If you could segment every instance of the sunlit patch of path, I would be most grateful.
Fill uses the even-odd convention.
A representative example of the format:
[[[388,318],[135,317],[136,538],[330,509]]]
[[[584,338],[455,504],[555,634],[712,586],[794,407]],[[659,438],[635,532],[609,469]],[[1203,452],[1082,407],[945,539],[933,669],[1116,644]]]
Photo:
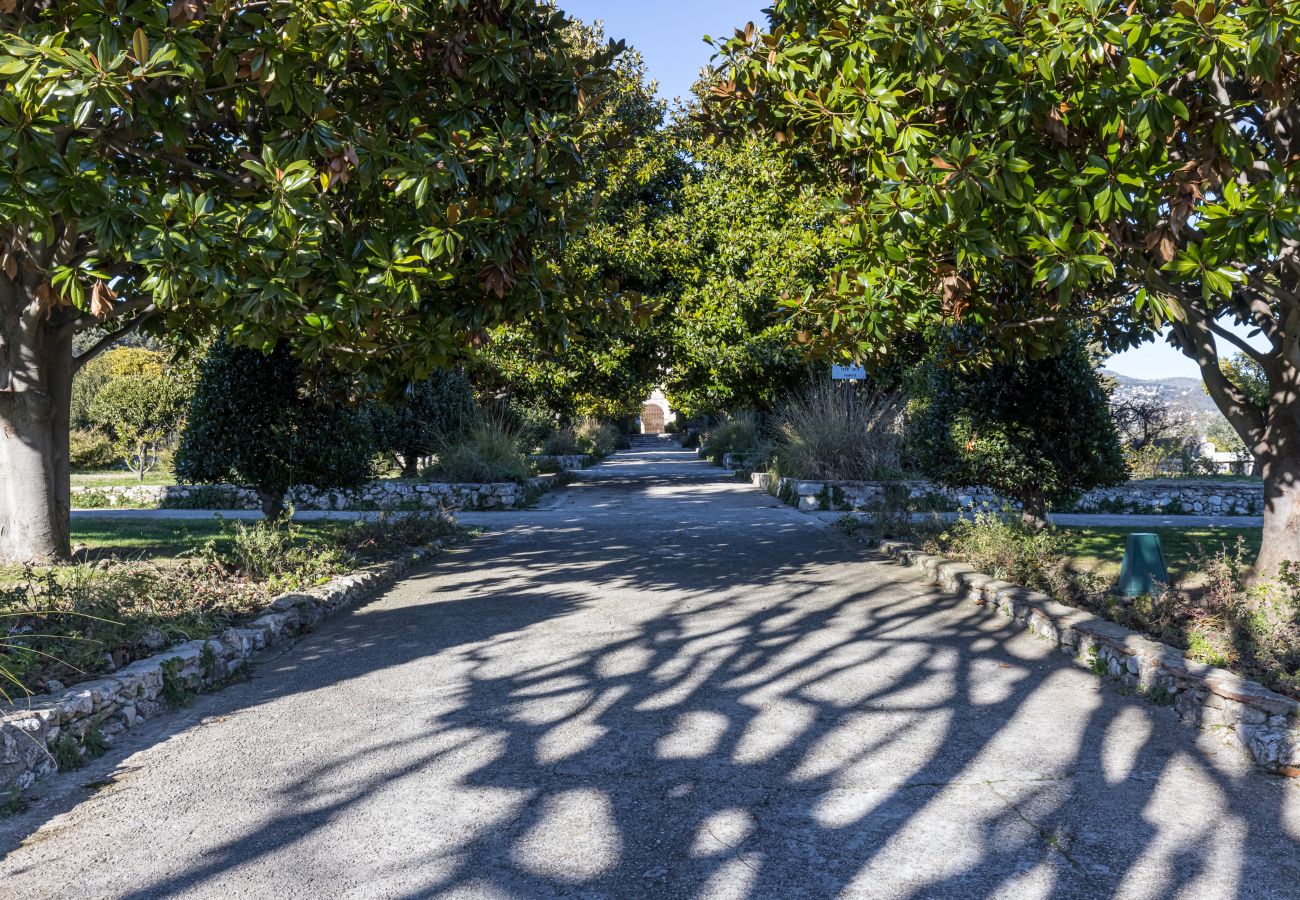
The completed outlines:
[[[1253,771],[1211,739],[1177,725],[1172,713],[1115,691],[1005,620],[931,588],[847,542],[815,516],[801,516],[680,450],[619,455],[529,511],[468,517],[488,530],[484,537],[260,666],[254,677],[143,730],[76,779],[57,778],[32,809],[0,823],[2,893],[18,897],[307,896],[384,897],[1295,897],[1300,880],[1300,786]]]

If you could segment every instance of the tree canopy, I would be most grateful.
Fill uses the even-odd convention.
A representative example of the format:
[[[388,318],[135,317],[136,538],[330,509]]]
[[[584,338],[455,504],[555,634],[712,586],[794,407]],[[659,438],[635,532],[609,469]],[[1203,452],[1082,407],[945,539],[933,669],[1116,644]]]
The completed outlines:
[[[401,346],[401,355],[382,354],[423,372],[456,351],[473,332],[523,314],[540,314],[563,283],[546,249],[566,227],[565,191],[585,162],[586,108],[603,87],[617,46],[576,48],[565,36],[567,21],[556,9],[534,2],[433,3],[383,0],[379,2],[141,3],[121,13],[98,2],[10,3],[0,44],[0,72],[7,81],[0,113],[0,218],[6,223],[4,268],[31,283],[45,308],[71,305],[97,318],[124,304],[158,309],[169,324],[182,325],[195,315],[226,314],[237,338],[269,347],[287,329],[308,359],[329,352],[358,367],[374,364],[380,346]]]
[[[600,317],[568,317],[562,330],[539,329],[534,322],[505,325],[492,330],[475,367],[475,379],[485,392],[530,403],[568,421],[588,415],[617,420],[635,415],[668,366],[668,321],[672,312],[673,264],[679,251],[667,230],[685,166],[673,133],[664,128],[666,105],[658,99],[640,54],[628,50],[615,61],[606,92],[592,101],[590,133],[604,164],[591,167],[571,185],[565,204],[587,211],[584,220],[561,249],[560,267],[569,272],[579,300],[587,294],[611,301]],[[570,28],[571,40],[590,54],[606,43],[601,28],[576,24]],[[572,302],[567,296],[556,301],[562,310]]]
[[[494,326],[527,319],[536,330],[562,333],[571,322],[604,317],[621,298],[590,295],[584,278],[570,278],[562,248],[587,215],[571,187],[621,148],[592,127],[621,45],[575,42],[568,17],[542,0],[262,0],[180,0],[106,4],[98,0],[0,1],[0,436],[0,513],[0,559],[47,558],[67,554],[67,414],[70,372],[141,326],[196,340],[223,326],[233,342],[269,351],[286,341],[300,358],[392,378],[419,378],[463,355]],[[74,335],[106,325],[104,336],[73,360]]]
[[[844,242],[844,264],[822,291],[791,306],[817,343],[845,356],[884,358],[900,335],[954,321],[982,332],[985,350],[1043,356],[1061,348],[1069,330],[1082,323],[1110,348],[1120,348],[1169,324],[1175,343],[1197,363],[1212,397],[1264,466],[1270,523],[1260,567],[1272,569],[1284,555],[1300,556],[1300,519],[1292,486],[1300,469],[1300,439],[1293,386],[1300,378],[1300,244],[1297,233],[1300,139],[1300,6],[1264,0],[1225,4],[1181,0],[1071,0],[1043,4],[1003,0],[856,3],[845,0],[777,0],[765,31],[749,27],[724,44],[716,115],[793,148],[821,174],[848,182],[839,234]],[[1234,386],[1220,371],[1218,341],[1256,359],[1269,377],[1271,415]],[[1261,331],[1269,346],[1261,352],[1223,325],[1232,319]]]
[[[683,152],[691,163],[671,224],[679,247],[671,374],[667,386],[672,403],[688,415],[745,409],[772,409],[786,393],[810,380],[807,354],[797,346],[797,332],[781,309],[782,297],[800,297],[819,284],[838,256],[830,226],[834,219],[825,195],[806,182],[776,150],[762,141],[731,133],[712,140],[695,123],[682,120],[675,129]]]

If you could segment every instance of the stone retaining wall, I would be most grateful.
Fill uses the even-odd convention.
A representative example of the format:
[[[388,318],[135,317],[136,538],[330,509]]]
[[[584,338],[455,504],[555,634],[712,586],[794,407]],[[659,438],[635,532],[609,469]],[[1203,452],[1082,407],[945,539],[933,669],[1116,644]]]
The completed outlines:
[[[83,753],[89,735],[106,744],[141,722],[174,708],[175,700],[228,680],[265,648],[290,641],[325,618],[373,595],[390,585],[442,544],[437,541],[434,546],[336,578],[320,587],[276,597],[263,615],[241,626],[228,629],[216,637],[183,643],[118,669],[108,676],[76,685],[57,695],[36,696],[16,704],[0,706],[0,798],[58,770],[52,750],[58,745],[61,753]]]
[[[1190,480],[1186,481],[1133,482],[1126,485],[1089,492],[1073,505],[1057,510],[1061,512],[1257,516],[1263,513],[1263,484],[1238,484]],[[904,480],[885,482],[835,482],[782,478],[773,483],[772,475],[754,472],[750,482],[807,512],[821,510],[866,511],[878,509],[891,492],[896,501],[905,500],[923,508],[952,510],[985,504],[1002,507],[1004,500],[991,491],[983,488],[956,490],[945,488],[923,480]]]
[[[1074,512],[1134,512],[1138,513],[1255,516],[1263,515],[1264,495],[1262,483],[1238,484],[1219,482],[1189,482],[1169,481],[1136,482],[1113,488],[1098,489],[1086,494],[1067,511]]]
[[[1087,612],[1056,602],[1046,595],[980,574],[968,565],[920,552],[905,543],[885,542],[881,549],[902,564],[921,568],[931,582],[975,600],[986,608],[1010,617],[1093,669],[1103,668],[1108,676],[1155,702],[1172,705],[1183,723],[1218,734],[1229,744],[1248,753],[1260,765],[1270,770],[1294,772],[1300,765],[1300,703],[1250,680],[1218,668],[1190,661],[1178,650]]]
[[[288,501],[297,510],[359,511],[392,508],[445,508],[455,510],[494,510],[520,508],[550,488],[555,475],[541,475],[526,483],[452,484],[405,481],[376,481],[354,491],[319,491],[309,488],[295,488],[289,492]],[[73,508],[135,507],[158,508],[197,508],[239,510],[261,509],[255,491],[232,485],[132,485],[100,488],[78,487],[72,489]]]
[[[731,470],[748,470],[753,468],[755,463],[755,458],[753,454],[737,453],[727,453],[723,455],[721,462],[722,467]]]
[[[529,459],[537,465],[540,470],[577,470],[584,469],[594,464],[595,458],[588,454],[567,454],[563,455],[549,454],[530,455]]]

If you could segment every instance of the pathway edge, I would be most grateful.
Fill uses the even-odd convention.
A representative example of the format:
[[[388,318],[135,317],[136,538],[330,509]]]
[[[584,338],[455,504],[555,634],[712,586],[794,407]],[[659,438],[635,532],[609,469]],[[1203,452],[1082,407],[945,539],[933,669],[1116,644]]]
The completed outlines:
[[[1188,659],[1181,651],[1091,613],[1055,601],[1047,595],[982,574],[967,564],[922,552],[906,542],[885,541],[879,549],[900,565],[921,569],[929,582],[966,596],[983,607],[1007,616],[1089,668],[1105,667],[1107,676],[1154,702],[1173,706],[1182,723],[1216,735],[1230,745],[1245,752],[1265,771],[1300,776],[1300,703],[1242,676]]]
[[[427,546],[331,579],[323,585],[274,597],[260,616],[213,637],[184,642],[129,664],[104,677],[76,684],[57,695],[36,695],[18,703],[0,706],[0,800],[60,771],[52,750],[61,740],[69,752],[85,754],[87,737],[93,733],[109,747],[118,737],[143,722],[179,710],[178,700],[202,691],[219,690],[265,651],[292,642],[322,621],[375,596],[447,545],[440,539]]]

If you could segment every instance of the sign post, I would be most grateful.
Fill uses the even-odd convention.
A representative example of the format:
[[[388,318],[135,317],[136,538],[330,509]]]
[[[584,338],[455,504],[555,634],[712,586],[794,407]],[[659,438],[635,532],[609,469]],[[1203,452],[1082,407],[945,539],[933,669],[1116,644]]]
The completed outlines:
[[[866,371],[864,366],[851,365],[832,365],[832,382],[843,383],[846,407],[845,412],[847,417],[852,418],[853,402],[856,382],[862,382],[866,380]]]

